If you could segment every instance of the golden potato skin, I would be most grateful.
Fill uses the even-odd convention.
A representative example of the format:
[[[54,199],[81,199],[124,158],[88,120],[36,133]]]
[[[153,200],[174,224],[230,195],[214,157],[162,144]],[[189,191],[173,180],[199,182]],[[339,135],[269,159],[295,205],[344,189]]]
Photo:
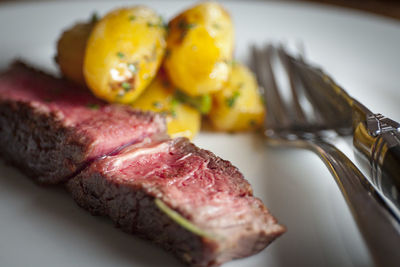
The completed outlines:
[[[83,63],[87,41],[94,26],[97,21],[93,20],[85,23],[78,23],[69,28],[63,32],[57,43],[57,48],[56,63],[58,64],[62,74],[66,78],[84,86],[86,85],[83,73]]]
[[[245,66],[239,63],[232,64],[232,70],[231,75],[228,81],[224,86],[222,90],[213,95],[213,105],[210,113],[209,118],[214,128],[221,131],[245,131],[259,128],[263,124],[265,113],[265,109],[260,96],[256,80],[252,72]]]
[[[232,22],[229,15],[220,4],[213,2],[203,2],[181,13],[170,21],[169,25],[169,33],[167,39],[167,52],[164,66],[172,83],[188,95],[195,96],[218,91],[227,80],[230,72],[229,63],[232,58],[234,42],[234,31]]]
[[[186,137],[190,139],[193,139],[200,129],[201,123],[201,115],[199,111],[189,106],[189,105],[178,102],[174,95],[175,93],[173,88],[161,71],[149,86],[137,100],[132,103],[133,107],[138,109],[147,110],[164,113],[166,116],[168,133],[172,138],[177,137]]]
[[[161,18],[152,9],[142,6],[137,6],[129,8],[121,8],[110,12],[96,24],[88,40],[84,61],[84,76],[88,86],[96,96],[110,102],[129,103],[136,99],[151,81],[155,75],[160,65],[165,52],[166,43],[165,41],[166,31]]]

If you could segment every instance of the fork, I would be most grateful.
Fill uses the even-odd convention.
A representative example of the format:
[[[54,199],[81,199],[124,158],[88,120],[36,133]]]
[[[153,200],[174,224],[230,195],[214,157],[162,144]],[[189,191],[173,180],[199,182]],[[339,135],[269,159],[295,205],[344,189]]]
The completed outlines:
[[[377,266],[395,266],[400,263],[400,254],[397,250],[400,246],[400,226],[367,179],[346,155],[328,141],[333,136],[350,134],[350,130],[345,127],[348,123],[342,123],[335,116],[342,114],[331,108],[336,99],[323,99],[309,93],[313,90],[307,90],[296,74],[293,67],[293,60],[304,60],[300,57],[296,59],[289,55],[282,46],[267,45],[261,48],[254,46],[250,49],[252,53],[251,64],[263,92],[263,97],[267,110],[267,114],[264,126],[264,134],[268,144],[275,146],[291,146],[308,149],[316,153],[326,165],[337,183],[347,203]],[[279,64],[288,81],[289,89],[285,91],[289,97],[284,98],[284,89],[277,83]]]

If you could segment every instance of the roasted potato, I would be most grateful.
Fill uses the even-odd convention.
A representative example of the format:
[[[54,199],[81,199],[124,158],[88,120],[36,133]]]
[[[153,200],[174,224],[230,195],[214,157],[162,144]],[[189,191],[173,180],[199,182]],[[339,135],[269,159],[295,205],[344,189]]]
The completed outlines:
[[[112,11],[102,18],[95,26],[88,40],[84,59],[83,70],[85,79],[88,86],[96,96],[110,102],[130,103],[137,98],[140,94],[149,84],[157,72],[165,52],[166,42],[165,43],[166,30],[161,17],[151,9],[143,6],[137,6],[130,8],[122,8]]]
[[[166,115],[168,134],[172,137],[184,136],[192,139],[199,131],[201,123],[201,115],[199,111],[189,105],[182,103],[176,95],[176,92],[166,78],[164,74],[161,71],[145,91],[137,100],[133,102],[132,106],[142,110],[147,110],[164,113]]]
[[[216,130],[227,131],[244,131],[259,128],[263,122],[265,114],[265,109],[260,96],[257,83],[255,77],[249,69],[240,63],[233,63],[232,68],[231,75],[228,81],[224,86],[223,89],[213,95],[213,105],[209,114],[209,118],[213,126]]]
[[[212,92],[218,91],[227,80],[230,72],[229,64],[232,58],[234,39],[234,33],[232,21],[229,15],[220,4],[213,2],[203,2],[178,15],[169,22],[169,33],[167,39],[167,51],[164,65],[171,82],[187,94],[192,96],[196,96]]]
[[[64,77],[77,83],[82,85],[86,85],[83,73],[83,63],[87,41],[97,20],[96,16],[94,14],[91,21],[84,23],[78,23],[69,28],[63,32],[57,43],[57,54],[55,59]]]

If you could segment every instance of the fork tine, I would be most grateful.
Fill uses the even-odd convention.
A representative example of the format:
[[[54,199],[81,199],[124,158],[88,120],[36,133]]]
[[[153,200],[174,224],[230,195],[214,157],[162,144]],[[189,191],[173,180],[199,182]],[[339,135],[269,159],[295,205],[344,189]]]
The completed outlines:
[[[292,95],[291,101],[292,99],[294,109],[293,114],[294,119],[296,120],[296,124],[303,125],[307,122],[303,109],[301,107],[299,100],[299,93],[302,88],[300,87],[299,86],[297,77],[295,77],[295,73],[293,71],[293,67],[290,63],[290,59],[288,54],[287,54],[282,46],[279,46],[276,50],[284,68],[285,68],[289,82]]]
[[[347,103],[343,103],[343,99],[336,94],[332,88],[332,84],[327,79],[322,72],[314,68],[307,66],[303,61],[292,58],[291,60],[296,72],[297,72],[306,92],[307,97],[315,108],[315,112],[319,113],[328,127],[337,130],[339,133],[346,134],[351,127],[351,117],[347,115],[352,112]]]
[[[279,128],[287,126],[289,123],[289,119],[288,112],[285,108],[283,101],[278,91],[278,90],[271,63],[273,50],[271,44],[261,49],[259,49],[253,45],[252,50],[252,57],[254,65],[254,69],[259,83],[263,87],[264,91],[264,99],[266,103],[267,107],[267,113],[266,124],[267,128]]]
[[[312,128],[316,131],[322,130],[327,128],[324,117],[322,116],[320,111],[316,107],[316,105],[320,105],[320,102],[310,98],[310,96],[304,91],[308,88],[304,83],[303,79],[300,76],[299,71],[294,64],[298,61],[303,62],[303,57],[304,51],[299,55],[299,59],[297,60],[293,57],[287,53],[283,46],[280,46],[280,55],[281,59],[285,66],[290,81],[293,97],[296,102],[294,103],[295,107],[295,110],[299,113],[298,117],[300,124],[305,125],[306,128]],[[306,116],[303,111],[299,102],[299,94],[300,92],[306,97],[310,106],[310,113]],[[312,125],[313,127],[309,126]]]

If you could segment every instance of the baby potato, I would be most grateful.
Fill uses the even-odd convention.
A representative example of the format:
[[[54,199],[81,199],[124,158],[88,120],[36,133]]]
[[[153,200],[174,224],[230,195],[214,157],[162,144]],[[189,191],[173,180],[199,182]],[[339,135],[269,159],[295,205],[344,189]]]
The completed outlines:
[[[213,95],[213,105],[209,114],[209,118],[213,126],[216,130],[227,131],[244,131],[259,128],[263,122],[265,114],[265,109],[260,96],[257,83],[255,77],[249,69],[243,65],[235,62],[232,66],[232,70],[231,75],[228,81],[224,86],[222,90]]]
[[[78,23],[63,32],[57,43],[57,50],[56,61],[64,77],[77,83],[82,85],[86,85],[83,73],[83,63],[87,41],[97,20],[94,15],[90,22],[83,23]]]
[[[230,72],[229,63],[232,58],[234,42],[234,33],[232,21],[229,15],[220,4],[213,2],[203,2],[181,13],[170,21],[169,25],[169,33],[167,39],[167,52],[164,65],[171,82],[188,95],[196,96],[213,92],[218,91],[228,79]]]
[[[95,26],[88,40],[84,59],[83,70],[85,79],[88,86],[96,96],[110,102],[129,103],[136,99],[152,80],[156,73],[160,65],[165,52],[166,42],[165,43],[166,29],[163,23],[162,18],[151,9],[143,6],[136,6],[129,8],[122,8],[112,11],[102,18]]]
[[[192,139],[199,131],[201,123],[201,115],[199,111],[189,105],[181,103],[175,96],[175,91],[166,78],[161,72],[153,81],[145,91],[137,100],[133,102],[132,106],[139,109],[164,113],[166,116],[168,133],[172,138],[177,137],[185,137]]]

